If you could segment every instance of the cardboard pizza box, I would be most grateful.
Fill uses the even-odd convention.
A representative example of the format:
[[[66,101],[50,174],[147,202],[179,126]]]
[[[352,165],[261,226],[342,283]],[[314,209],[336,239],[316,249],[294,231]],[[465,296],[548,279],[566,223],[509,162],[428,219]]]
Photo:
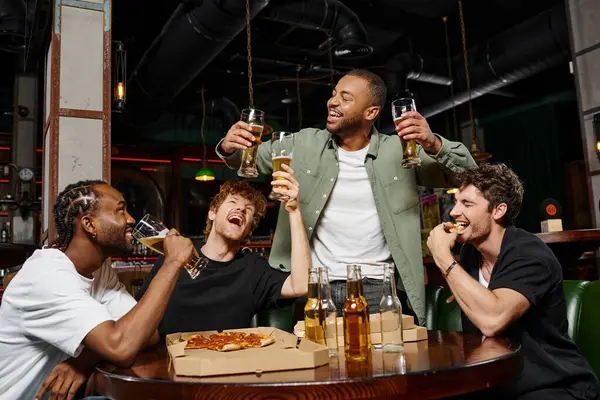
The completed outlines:
[[[414,325],[414,317],[406,315],[403,315],[403,338],[405,342],[413,342],[427,339],[427,329],[424,327]],[[380,314],[370,314],[369,318],[370,322],[371,340],[371,344],[381,344],[381,339]],[[343,327],[343,317],[337,317],[338,346],[344,346]],[[298,321],[294,328],[294,334],[303,338],[305,330],[304,321]]]
[[[272,327],[257,327],[259,328],[236,329],[226,330],[234,332],[259,333],[272,336],[276,339],[275,343],[264,347],[222,352],[206,349],[184,349],[187,342],[179,340],[198,334],[208,337],[218,331],[175,333],[166,336],[167,349],[176,375],[183,376],[194,376],[198,377],[252,373],[257,374],[270,371],[280,371],[313,368],[326,364],[330,361],[327,347],[309,341],[303,338],[299,340],[295,335]]]

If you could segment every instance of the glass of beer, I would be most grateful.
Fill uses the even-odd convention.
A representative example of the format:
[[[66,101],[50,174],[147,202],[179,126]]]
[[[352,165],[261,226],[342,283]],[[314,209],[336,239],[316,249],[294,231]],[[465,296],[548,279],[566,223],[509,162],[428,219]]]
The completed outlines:
[[[272,166],[273,173],[283,170],[281,166],[283,164],[291,167],[294,145],[294,134],[289,132],[281,132],[273,132],[271,140]],[[271,192],[268,197],[273,200],[287,200],[288,196],[272,191]],[[287,189],[287,186],[274,186],[274,188]],[[276,177],[275,180],[283,180],[284,178],[280,177]]]
[[[401,143],[403,150],[403,156],[401,164],[404,168],[408,168],[421,165],[421,161],[417,153],[417,147],[416,140],[413,139],[406,141],[401,138]],[[416,111],[416,107],[413,98],[401,98],[392,102],[392,114],[395,126],[397,126],[405,119],[404,114],[410,111]]]
[[[133,230],[132,236],[145,246],[158,253],[164,255],[164,247],[163,242],[169,230],[160,220],[148,214],[140,220]],[[195,252],[184,266],[187,271],[193,279],[197,278],[202,270],[205,268],[208,263],[208,259],[201,257]]]
[[[257,109],[244,109],[241,114],[241,120],[249,125],[248,129],[255,137],[255,141],[252,146],[243,150],[241,164],[237,174],[242,177],[249,178],[254,178],[258,177],[258,173],[256,165],[256,157],[258,150],[258,146],[261,142],[261,138],[264,127],[264,112]]]

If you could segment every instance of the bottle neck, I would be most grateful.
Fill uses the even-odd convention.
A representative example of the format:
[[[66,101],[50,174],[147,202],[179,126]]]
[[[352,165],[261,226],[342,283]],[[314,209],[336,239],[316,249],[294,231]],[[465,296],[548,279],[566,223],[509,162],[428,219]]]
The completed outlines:
[[[327,274],[323,274],[325,275],[321,275],[320,287],[322,299],[329,300],[333,299],[332,298],[331,290]]]
[[[389,268],[386,268],[384,275],[383,288],[383,295],[386,296],[396,295],[396,290],[395,277],[393,267]]]
[[[312,268],[309,272],[308,288],[308,292],[307,294],[308,298],[313,299],[319,299],[321,298],[319,294],[320,290],[319,283],[319,274],[317,270]]]
[[[308,290],[307,297],[310,299],[320,299],[319,292],[319,285],[316,283],[309,283],[308,286]]]

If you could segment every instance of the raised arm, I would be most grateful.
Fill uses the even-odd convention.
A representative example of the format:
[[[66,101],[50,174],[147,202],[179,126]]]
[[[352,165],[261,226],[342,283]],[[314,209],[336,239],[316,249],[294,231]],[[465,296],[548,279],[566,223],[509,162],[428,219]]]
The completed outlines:
[[[447,233],[442,223],[431,231],[427,243],[436,264],[445,277],[454,297],[461,309],[473,324],[480,330],[483,335],[490,337],[500,334],[512,323],[526,313],[531,305],[529,300],[520,292],[510,287],[510,285],[492,290],[485,287],[468,274],[460,265],[456,264],[450,250],[455,244],[457,233]],[[540,273],[541,279],[548,274]]]
[[[298,201],[299,185],[291,168],[284,164],[282,167],[285,171],[279,171],[273,174],[274,177],[281,177],[285,179],[281,180],[275,180],[270,184],[275,185],[286,186],[286,189],[276,188],[272,189],[277,193],[282,194],[287,196],[287,200],[282,200],[289,215],[290,223],[291,245],[291,272],[289,277],[285,281],[282,287],[280,297],[284,298],[291,297],[299,297],[305,295],[308,289],[308,272],[311,267],[311,257],[309,244],[304,227]]]
[[[450,178],[453,172],[459,172],[466,168],[476,166],[476,164],[467,148],[462,143],[449,141],[438,135],[433,134],[425,118],[417,112],[408,112],[407,117],[396,128],[398,135],[406,140],[415,139],[421,147],[421,151],[419,153],[422,163],[420,167],[416,168],[418,184],[429,187],[448,187],[451,183]]]
[[[252,145],[256,140],[253,134],[248,129],[247,123],[239,121],[231,127],[224,138],[218,143],[215,150],[217,155],[222,159],[229,168],[235,169],[240,168],[242,156],[242,151]],[[259,144],[258,152],[256,158],[257,167],[259,172],[266,175],[272,173],[271,156],[271,143],[268,141]]]
[[[193,247],[191,240],[183,237],[175,230],[171,230],[164,240],[165,256],[165,262],[150,284],[146,292],[137,305],[117,321],[106,321],[97,326],[88,333],[84,340],[86,346],[106,359],[120,366],[128,366],[133,363],[138,352],[148,343],[157,339],[156,330],[165,310],[167,304],[166,300],[170,297],[182,267],[192,255]]]

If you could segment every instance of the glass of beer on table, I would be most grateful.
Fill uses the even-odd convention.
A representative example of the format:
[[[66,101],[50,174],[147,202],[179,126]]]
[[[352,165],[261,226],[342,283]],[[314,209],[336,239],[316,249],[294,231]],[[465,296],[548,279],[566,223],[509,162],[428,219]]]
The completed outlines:
[[[244,149],[242,155],[242,159],[240,167],[237,172],[238,176],[248,178],[254,178],[258,177],[258,173],[256,165],[256,157],[258,149],[258,146],[261,142],[261,138],[264,128],[264,112],[257,109],[244,109],[241,114],[241,121],[246,123],[249,125],[248,130],[255,136],[255,140],[251,147]]]
[[[294,143],[294,134],[289,132],[283,132],[279,131],[272,133],[271,143],[272,161],[272,167],[273,173],[280,171],[284,171],[280,165],[284,164],[290,167],[293,155]],[[268,197],[273,200],[276,200],[280,199],[287,200],[288,196],[272,191],[271,192]],[[286,186],[274,186],[274,188],[286,189]],[[283,180],[284,178],[280,177],[276,177],[275,180]]]
[[[149,214],[147,214],[141,219],[135,227],[132,234],[141,244],[160,254],[164,255],[164,247],[163,243],[169,229],[158,219]],[[201,257],[195,252],[185,265],[185,268],[190,275],[192,279],[197,278],[209,261],[205,258]]]
[[[403,151],[403,156],[401,164],[404,168],[408,168],[421,165],[421,161],[417,153],[417,147],[416,140],[412,139],[407,141],[400,138]],[[392,102],[392,116],[396,127],[406,118],[405,114],[410,111],[416,111],[416,107],[413,98],[401,98]]]

